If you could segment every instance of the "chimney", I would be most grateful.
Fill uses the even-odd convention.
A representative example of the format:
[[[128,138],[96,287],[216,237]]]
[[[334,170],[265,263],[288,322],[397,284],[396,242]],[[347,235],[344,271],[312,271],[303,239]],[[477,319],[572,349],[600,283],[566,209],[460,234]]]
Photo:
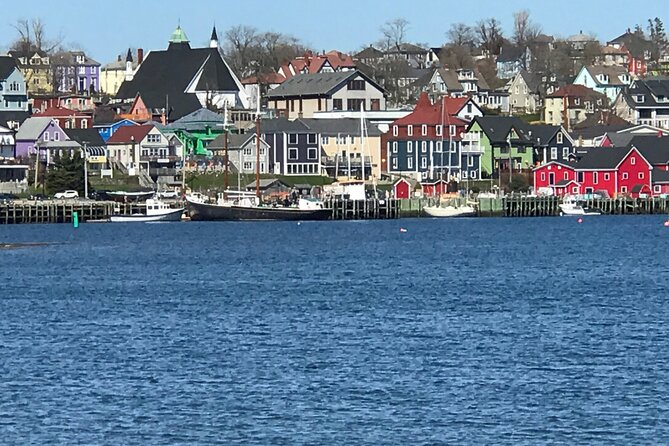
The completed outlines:
[[[138,48],[137,51],[137,61],[138,65],[141,65],[143,61],[144,56],[144,52],[142,48]]]
[[[121,62],[122,60],[122,56],[119,54],[117,57],[117,62]]]

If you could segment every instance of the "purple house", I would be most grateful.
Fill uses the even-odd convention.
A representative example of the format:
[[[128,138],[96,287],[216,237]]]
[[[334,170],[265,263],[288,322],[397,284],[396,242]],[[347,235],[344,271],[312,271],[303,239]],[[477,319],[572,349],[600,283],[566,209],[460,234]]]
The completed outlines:
[[[99,91],[100,82],[99,78],[100,64],[87,56],[83,51],[69,51],[52,57],[52,62],[55,74],[54,85],[55,89],[59,92],[68,92],[89,93]]]
[[[72,153],[81,147],[76,141],[70,141],[68,136],[59,126],[54,119],[45,117],[32,117],[25,120],[15,135],[16,147],[15,154],[16,158],[26,158],[35,153],[39,149],[41,155],[49,160],[54,156],[57,151],[61,155],[65,151]]]
[[[286,175],[320,175],[323,167],[321,158],[320,133],[310,128],[299,119],[291,121],[285,118],[262,119],[261,128],[261,134],[269,146],[269,171],[275,174]]]

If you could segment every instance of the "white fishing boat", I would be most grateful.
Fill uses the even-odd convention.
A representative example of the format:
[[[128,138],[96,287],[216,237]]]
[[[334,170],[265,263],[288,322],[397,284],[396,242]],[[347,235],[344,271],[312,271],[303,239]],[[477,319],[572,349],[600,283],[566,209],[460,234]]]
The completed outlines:
[[[167,204],[161,201],[153,199],[146,200],[146,211],[147,212],[127,215],[114,215],[110,217],[110,222],[157,222],[180,221],[183,212],[183,208],[174,209]]]
[[[467,205],[461,206],[454,206],[450,205],[446,206],[440,206],[427,206],[423,208],[424,212],[429,216],[434,217],[446,218],[447,217],[469,217],[476,216],[476,211],[475,207]]]
[[[595,209],[591,209],[582,205],[579,201],[565,196],[564,202],[559,205],[560,211],[560,216],[594,216],[601,215],[600,211]]]

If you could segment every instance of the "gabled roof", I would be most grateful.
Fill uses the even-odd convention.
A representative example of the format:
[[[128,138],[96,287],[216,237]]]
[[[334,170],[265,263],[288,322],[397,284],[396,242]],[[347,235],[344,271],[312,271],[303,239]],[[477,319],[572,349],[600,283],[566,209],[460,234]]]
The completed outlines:
[[[68,136],[72,140],[76,141],[83,146],[85,144],[90,147],[103,147],[106,145],[100,134],[97,129],[93,128],[86,129],[64,129],[64,131]]]
[[[622,66],[610,65],[589,65],[582,68],[589,72],[592,78],[598,86],[602,87],[609,86],[617,86],[621,87],[627,85],[621,78],[623,76],[629,76],[628,70]],[[600,75],[608,76],[608,81],[603,81],[600,79]]]
[[[535,93],[539,93],[541,84],[540,79],[536,74],[530,73],[525,70],[521,70],[518,75],[523,79],[525,83],[528,87],[528,91]]]
[[[669,171],[664,170],[660,169],[654,169],[652,173],[652,183],[665,184],[669,183]]]
[[[0,111],[0,125],[5,127],[9,127],[8,122],[17,122],[21,124],[30,117],[30,113],[27,111]]]
[[[591,148],[572,164],[578,170],[614,170],[626,156],[630,151],[630,149],[626,147],[595,147]]]
[[[652,165],[663,164],[669,163],[669,137],[647,136],[636,136],[631,139],[627,148],[635,147]]]
[[[517,117],[501,116],[484,116],[480,117],[475,117],[471,124],[478,123],[482,130],[486,135],[492,144],[502,144],[507,142],[507,139],[512,129],[515,129],[521,141],[530,142],[527,137],[527,132],[529,129],[529,125]]]
[[[268,92],[267,97],[272,98],[295,97],[314,97],[328,95],[333,93],[342,86],[350,79],[360,76],[366,81],[383,92],[383,89],[366,75],[358,70],[350,70],[352,71],[330,72],[311,74],[304,74],[292,77],[276,88]]]
[[[593,127],[603,127],[607,129],[604,131],[617,131],[626,128],[632,127],[633,125],[609,111],[600,110],[590,115],[583,121],[575,125],[574,124],[574,129],[581,130]]]
[[[301,120],[294,120],[292,121],[285,118],[274,118],[272,119],[262,119],[260,124],[261,130],[261,134],[276,133],[286,132],[287,133],[313,133]]]
[[[311,130],[319,133],[324,136],[335,136],[339,135],[346,136],[348,135],[356,137],[360,136],[361,132],[360,125],[360,119],[351,118],[335,119],[300,118],[299,120],[303,123]],[[367,120],[365,121],[366,131],[366,135],[371,137],[380,136],[381,132],[377,126]]]
[[[240,149],[255,139],[255,132],[252,133],[240,133],[242,134],[232,133],[228,133],[228,149],[232,151]],[[221,134],[208,144],[207,148],[210,150],[221,150],[225,148],[225,134]],[[269,146],[265,140],[261,138],[260,143],[265,146]]]
[[[646,51],[651,51],[652,47],[652,43],[641,34],[627,30],[628,31],[607,43],[609,44],[615,44],[624,46],[634,58],[643,58]]]
[[[45,117],[90,117],[90,115],[79,111],[73,110],[63,107],[48,107],[42,112],[36,111],[34,116]]]
[[[466,126],[467,123],[455,116],[460,111],[463,103],[457,102],[452,102],[444,97],[440,98],[433,104],[430,100],[426,92],[422,92],[414,108],[413,112],[393,122],[392,125],[396,125],[400,126],[407,125],[442,125],[447,126],[451,125],[462,126]]]
[[[370,45],[358,53],[353,56],[357,59],[375,59],[384,57],[384,52]]]
[[[52,118],[46,117],[32,117],[27,119],[26,119],[20,127],[15,137],[17,141],[20,140],[37,140],[44,131],[52,122]]]
[[[223,115],[214,112],[205,108],[201,108],[187,115],[168,125],[168,128],[190,130],[199,129],[203,129],[207,127],[212,127],[220,125],[220,129],[222,130],[225,119]]]
[[[0,56],[0,80],[4,80],[8,78],[17,66],[16,62],[14,58],[10,56]]]
[[[526,49],[522,47],[515,45],[510,44],[506,44],[501,47],[501,51],[497,58],[497,62],[500,63],[513,62],[521,60],[525,57]]]
[[[140,143],[154,127],[154,125],[150,124],[149,125],[131,126],[125,126],[119,127],[107,141],[108,144],[128,144],[133,142]]]
[[[91,58],[90,58],[82,51],[65,51],[67,52],[58,53],[52,57],[52,63],[56,65],[74,65],[97,66],[101,64]],[[83,58],[83,62],[78,62],[77,59],[79,57]]]
[[[277,184],[286,188],[290,187],[288,184],[281,180],[276,178],[266,178],[264,179],[260,179],[259,184],[259,189],[265,189]],[[247,189],[256,187],[256,181],[254,180],[253,182],[248,184],[245,186]]]
[[[531,142],[536,143],[540,146],[547,146],[553,139],[556,135],[562,128],[561,126],[557,125],[540,124],[536,124],[528,127],[528,138]]]
[[[551,98],[578,97],[583,98],[606,98],[606,96],[591,89],[582,85],[573,84],[569,84],[560,88],[551,94],[546,97]]]

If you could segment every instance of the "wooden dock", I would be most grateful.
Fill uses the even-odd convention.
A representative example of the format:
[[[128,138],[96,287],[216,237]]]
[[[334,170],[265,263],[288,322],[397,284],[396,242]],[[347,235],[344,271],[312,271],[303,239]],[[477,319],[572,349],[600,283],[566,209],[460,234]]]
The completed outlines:
[[[49,200],[39,201],[17,200],[0,203],[0,224],[41,223],[69,223],[73,221],[73,216],[76,211],[80,222],[107,220],[112,215],[116,213],[128,214],[145,212],[146,203],[120,203],[109,201],[65,200]]]
[[[400,217],[400,200],[393,199],[381,200],[377,199],[359,200],[333,199],[325,200],[325,207],[332,210],[331,220],[346,220],[369,219],[394,219]]]

